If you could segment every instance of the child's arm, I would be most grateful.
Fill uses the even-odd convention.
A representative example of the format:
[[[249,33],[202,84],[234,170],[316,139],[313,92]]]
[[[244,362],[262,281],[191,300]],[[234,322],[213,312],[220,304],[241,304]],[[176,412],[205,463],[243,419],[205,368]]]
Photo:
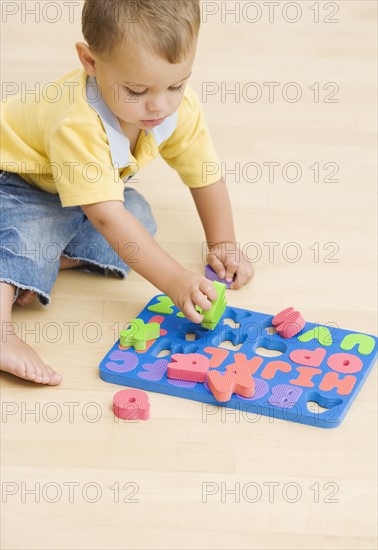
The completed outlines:
[[[229,282],[236,276],[230,289],[236,289],[241,287],[249,281],[254,275],[254,270],[252,264],[246,261],[236,241],[230,201],[226,185],[222,179],[206,187],[190,189],[205,232],[209,250],[207,257],[207,261],[216,272],[221,279],[225,278]]]
[[[213,285],[205,277],[185,269],[162,249],[139,221],[125,209],[123,203],[119,201],[109,201],[90,205],[82,206],[82,209],[95,228],[100,232],[126,264],[130,258],[130,244],[134,244],[131,266],[133,270],[148,280],[164,293],[168,295],[184,315],[194,323],[199,323],[203,320],[203,316],[195,310],[195,304],[207,311],[211,308],[211,302],[217,298]]]

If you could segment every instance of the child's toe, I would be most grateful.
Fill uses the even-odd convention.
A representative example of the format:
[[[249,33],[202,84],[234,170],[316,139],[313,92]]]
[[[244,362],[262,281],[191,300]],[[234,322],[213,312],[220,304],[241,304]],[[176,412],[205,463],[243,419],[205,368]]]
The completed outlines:
[[[59,385],[62,381],[62,376],[59,374],[53,371],[53,373],[50,377],[49,385]]]
[[[34,381],[37,383],[42,383],[43,381],[43,371],[42,367],[38,364],[33,362],[35,371],[35,376]]]
[[[25,378],[29,380],[35,380],[36,376],[37,376],[36,372],[35,367],[32,363],[29,363],[26,368]]]
[[[22,360],[20,360],[16,362],[16,365],[14,370],[16,375],[17,376],[21,378],[27,378],[27,364]]]

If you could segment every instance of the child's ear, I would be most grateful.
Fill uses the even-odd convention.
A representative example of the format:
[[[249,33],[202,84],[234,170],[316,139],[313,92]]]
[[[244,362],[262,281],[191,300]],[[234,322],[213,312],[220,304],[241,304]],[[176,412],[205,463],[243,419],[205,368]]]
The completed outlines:
[[[88,76],[96,76],[96,69],[95,60],[89,48],[85,43],[80,42],[75,45],[78,56]]]

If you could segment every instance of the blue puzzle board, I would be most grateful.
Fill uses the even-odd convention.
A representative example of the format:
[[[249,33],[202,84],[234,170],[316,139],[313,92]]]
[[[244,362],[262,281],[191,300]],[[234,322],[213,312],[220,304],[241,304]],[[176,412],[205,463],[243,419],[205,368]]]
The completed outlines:
[[[328,327],[313,323],[307,323],[301,332],[292,338],[284,339],[275,332],[272,326],[272,315],[228,306],[215,330],[210,331],[188,321],[174,304],[163,313],[159,312],[159,304],[164,295],[158,295],[152,299],[137,317],[145,322],[159,322],[161,326],[160,338],[147,343],[146,351],[136,351],[132,348],[123,348],[118,340],[100,363],[100,377],[107,382],[198,401],[204,403],[237,409],[257,415],[262,415],[324,428],[333,428],[340,424],[365,381],[376,360],[377,337],[333,327]],[[234,393],[228,402],[220,402],[215,399],[207,384],[169,379],[166,374],[171,355],[176,353],[192,353],[203,354],[213,362],[212,370],[225,371],[227,365],[233,365],[239,356],[247,361],[261,357],[261,365],[251,373],[255,383],[254,397],[246,398]],[[304,357],[312,360],[311,353],[325,356],[318,366],[308,366]],[[262,355],[267,349],[279,352],[280,356],[270,357]],[[320,343],[320,331],[329,331],[328,337]],[[230,342],[240,349],[228,349]],[[296,352],[296,362],[289,356]],[[360,343],[361,338],[365,340],[365,348]],[[350,347],[346,352],[344,348],[348,342]],[[309,341],[300,341],[301,336]]]

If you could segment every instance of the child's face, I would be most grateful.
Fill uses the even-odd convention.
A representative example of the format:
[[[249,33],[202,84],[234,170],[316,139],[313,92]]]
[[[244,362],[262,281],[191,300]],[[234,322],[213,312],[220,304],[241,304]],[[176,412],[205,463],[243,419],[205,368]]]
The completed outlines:
[[[117,117],[122,122],[130,124],[142,130],[157,126],[167,117],[173,114],[178,108],[182,100],[186,84],[192,70],[196,47],[196,43],[194,43],[190,53],[184,61],[178,64],[172,64],[164,59],[155,56],[143,48],[135,48],[132,52],[128,49],[118,47],[112,52],[110,60],[105,61],[94,55],[85,44],[80,43],[76,45],[79,57],[87,73],[91,76],[95,76],[102,93],[102,97],[110,109]]]

